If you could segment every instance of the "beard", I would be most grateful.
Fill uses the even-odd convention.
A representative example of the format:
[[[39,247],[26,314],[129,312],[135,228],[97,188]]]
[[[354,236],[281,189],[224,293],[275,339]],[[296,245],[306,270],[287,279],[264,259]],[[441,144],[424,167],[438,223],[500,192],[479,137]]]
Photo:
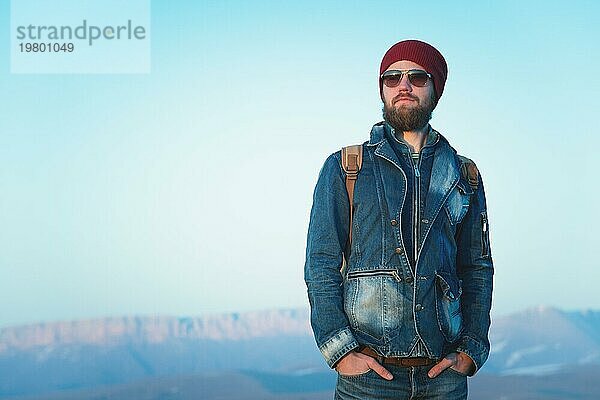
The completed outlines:
[[[432,112],[436,105],[435,95],[433,93],[431,97],[421,104],[419,100],[415,95],[410,97],[418,101],[419,101],[415,107],[407,107],[403,105],[396,107],[392,105],[388,105],[388,102],[384,101],[383,110],[383,117],[386,122],[397,131],[402,132],[418,130],[424,127],[432,119]],[[409,97],[405,95],[402,97]]]

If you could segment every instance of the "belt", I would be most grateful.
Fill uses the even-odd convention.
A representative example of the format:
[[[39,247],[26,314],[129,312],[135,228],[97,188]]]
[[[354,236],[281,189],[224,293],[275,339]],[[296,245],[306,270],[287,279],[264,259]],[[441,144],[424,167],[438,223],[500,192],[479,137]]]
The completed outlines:
[[[393,365],[403,367],[414,367],[427,366],[435,364],[436,360],[431,358],[423,357],[384,357],[379,355],[375,351],[368,347],[361,348],[359,351],[364,354],[372,357],[376,359],[379,363]]]

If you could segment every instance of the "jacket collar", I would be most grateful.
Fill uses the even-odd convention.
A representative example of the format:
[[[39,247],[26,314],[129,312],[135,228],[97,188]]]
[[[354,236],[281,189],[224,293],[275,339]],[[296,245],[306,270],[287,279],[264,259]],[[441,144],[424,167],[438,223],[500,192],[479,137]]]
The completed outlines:
[[[371,131],[369,143],[368,141],[367,146],[374,146],[378,145],[387,138],[385,138],[384,122],[382,121],[374,125]]]
[[[375,147],[374,151],[376,155],[388,160],[398,168],[402,169],[401,164],[396,153],[393,149],[387,137],[385,130],[385,122],[382,121],[374,125],[371,131],[370,139],[366,145],[369,147]],[[440,150],[440,147],[448,147],[452,150],[447,141],[440,133],[432,129],[432,139],[434,139],[434,149],[436,153]]]
[[[388,139],[386,133],[386,129],[392,130],[390,131],[394,135],[393,128],[383,121],[381,121],[373,126],[370,135],[370,139],[367,144],[367,146],[376,146],[385,140],[386,142]],[[426,145],[432,144],[436,144],[439,138],[445,140],[441,134],[435,130],[430,126],[430,131],[426,140]]]

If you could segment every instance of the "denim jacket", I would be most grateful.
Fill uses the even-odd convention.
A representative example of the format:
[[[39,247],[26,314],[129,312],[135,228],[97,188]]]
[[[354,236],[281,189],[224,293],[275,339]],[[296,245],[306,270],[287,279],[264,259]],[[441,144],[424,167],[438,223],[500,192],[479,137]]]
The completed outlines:
[[[476,186],[461,174],[459,156],[441,134],[435,146],[433,164],[423,215],[418,215],[417,264],[411,266],[404,247],[401,225],[402,209],[406,201],[406,178],[396,154],[385,136],[383,124],[379,123],[372,128],[370,140],[363,145],[363,163],[355,185],[351,248],[347,249],[349,222],[349,203],[339,151],[329,156],[322,167],[314,193],[308,232],[304,273],[311,310],[311,322],[316,342],[328,365],[333,368],[344,355],[362,345],[369,346],[383,356],[408,357],[420,338],[430,357],[438,359],[453,351],[465,352],[474,362],[477,371],[488,357],[490,316],[493,269],[489,240],[489,230],[484,189],[480,174]],[[346,270],[340,272],[343,256],[348,261]]]

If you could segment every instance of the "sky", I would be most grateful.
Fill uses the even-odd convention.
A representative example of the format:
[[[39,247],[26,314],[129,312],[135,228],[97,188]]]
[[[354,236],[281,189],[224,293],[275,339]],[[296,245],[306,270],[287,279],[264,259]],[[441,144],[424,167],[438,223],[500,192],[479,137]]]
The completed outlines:
[[[495,273],[493,315],[503,315],[543,304],[567,310],[600,309],[598,239],[600,189],[596,173],[600,167],[598,134],[600,33],[596,19],[600,3],[592,1],[433,1],[425,2],[405,1],[151,1],[150,72],[137,74],[16,74],[10,69],[10,1],[0,1],[0,327],[39,322],[113,316],[159,314],[182,316],[308,306],[303,270],[308,219],[318,172],[327,156],[346,145],[367,141],[371,126],[382,119],[377,80],[380,58],[393,43],[409,38],[427,41],[443,52],[449,66],[448,81],[431,123],[462,154],[475,161],[485,181]]]

